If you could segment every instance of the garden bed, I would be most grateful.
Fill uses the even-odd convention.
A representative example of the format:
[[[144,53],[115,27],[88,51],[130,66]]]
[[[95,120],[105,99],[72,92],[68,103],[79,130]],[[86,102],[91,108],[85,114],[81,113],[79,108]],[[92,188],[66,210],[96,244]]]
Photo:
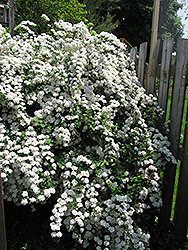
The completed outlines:
[[[30,207],[18,207],[12,202],[5,202],[6,227],[7,235],[7,244],[8,250],[73,250],[84,250],[84,248],[72,239],[72,234],[67,232],[66,228],[62,229],[63,235],[59,240],[51,238],[51,231],[49,219],[53,206],[49,203],[44,206],[40,206],[36,212],[31,212]],[[152,223],[150,229],[151,238],[150,241],[150,249],[153,250],[178,250],[178,239],[175,238],[171,232],[166,232],[160,227],[158,223]],[[145,220],[146,224],[151,223],[151,220]],[[90,250],[93,248],[87,248]]]

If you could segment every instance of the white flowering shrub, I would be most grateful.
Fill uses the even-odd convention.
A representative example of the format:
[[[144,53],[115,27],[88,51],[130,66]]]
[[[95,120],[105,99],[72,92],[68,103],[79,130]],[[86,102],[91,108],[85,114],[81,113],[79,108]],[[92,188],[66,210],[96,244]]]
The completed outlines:
[[[160,176],[167,161],[175,161],[169,150],[169,141],[156,128],[156,120],[163,111],[158,107],[156,99],[151,95],[146,95],[144,89],[140,87],[134,70],[134,65],[127,54],[125,45],[120,42],[115,36],[107,33],[92,35],[83,23],[72,25],[60,20],[49,33],[36,36],[31,28],[34,24],[27,21],[20,24],[18,28],[23,30],[21,34],[11,38],[4,28],[0,27],[0,156],[1,177],[3,181],[4,199],[8,201],[12,201],[19,205],[30,204],[33,208],[36,203],[45,204],[53,194],[56,200],[52,212],[51,221],[52,237],[62,237],[61,226],[65,225],[68,231],[72,233],[72,237],[86,248],[91,249],[92,245],[96,250],[105,249],[149,249],[149,233],[143,229],[140,220],[144,211],[160,207],[162,203],[160,196]]]

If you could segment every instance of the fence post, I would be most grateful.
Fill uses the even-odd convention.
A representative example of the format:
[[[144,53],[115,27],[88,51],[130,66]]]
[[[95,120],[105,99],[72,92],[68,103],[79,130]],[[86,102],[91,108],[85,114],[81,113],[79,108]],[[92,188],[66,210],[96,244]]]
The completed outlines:
[[[5,222],[4,207],[3,199],[2,186],[1,173],[1,169],[0,172],[0,249],[3,250],[7,250],[6,235]]]
[[[154,94],[155,90],[155,79],[156,69],[157,51],[157,46],[158,42],[157,38],[158,34],[158,28],[159,14],[160,0],[154,0],[153,14],[152,25],[151,43],[150,52],[149,64],[148,77],[147,90],[147,94]]]
[[[14,0],[8,0],[9,6],[10,6],[9,13],[9,28],[11,32],[11,35],[13,38],[14,34]]]

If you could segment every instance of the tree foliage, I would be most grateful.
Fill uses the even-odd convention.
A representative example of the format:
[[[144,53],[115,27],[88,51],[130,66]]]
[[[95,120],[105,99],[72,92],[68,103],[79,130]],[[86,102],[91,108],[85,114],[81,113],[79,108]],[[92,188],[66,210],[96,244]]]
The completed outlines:
[[[55,1],[49,0],[25,0],[14,0],[15,10],[15,25],[17,25],[24,20],[29,20],[37,23],[37,28],[38,34],[46,30],[46,24],[41,17],[42,14],[46,14],[50,19],[51,24],[55,21],[62,19],[69,22],[74,23],[72,24],[82,21],[89,22],[94,24],[93,30],[99,33],[103,31],[111,32],[119,38],[125,37],[134,47],[145,41],[150,42],[152,21],[153,4],[153,0],[140,0],[136,1],[128,0],[125,1],[121,0],[94,0],[96,1],[88,0],[59,0]],[[186,2],[185,0],[181,0],[181,4],[174,0],[161,0],[160,16],[159,23],[159,38],[173,37],[175,38],[183,36],[183,24],[178,16],[177,12]],[[0,2],[7,2],[7,0],[3,0]]]
[[[152,0],[148,0],[142,1],[144,0],[134,1],[129,0],[127,1],[122,1],[121,0],[114,13],[118,18],[120,23],[116,30],[113,33],[120,38],[124,37],[134,46],[144,41],[148,41],[150,37],[151,24],[152,16],[152,8],[153,2]]]
[[[72,24],[77,23],[81,21],[94,24],[94,30],[99,33],[102,31],[106,31],[109,32],[115,29],[118,23],[118,17],[114,22],[114,16],[112,13],[114,9],[116,9],[117,5],[120,0],[98,0],[94,1],[90,0],[80,0],[79,2],[76,0],[70,0],[72,1],[64,0],[53,1],[51,0],[40,1],[34,0],[35,1],[29,0],[26,1],[22,0],[14,0],[15,10],[15,24],[18,25],[21,21],[25,20],[29,20],[37,23],[37,29],[39,34],[41,31],[45,31],[46,25],[44,21],[41,17],[42,14],[46,14],[51,20],[51,25],[55,21],[57,21],[61,19],[65,21],[71,22]]]
[[[102,31],[100,30],[110,31],[114,34],[119,38],[125,37],[133,46],[137,46],[141,43],[145,41],[150,42],[152,22],[153,4],[153,0],[143,0],[133,1],[129,0],[125,1],[119,0],[111,0],[107,1],[103,0],[98,0],[94,1],[88,0],[84,0],[81,2],[85,4],[88,11],[87,18],[89,21],[94,23],[94,29],[98,32]],[[178,11],[183,5],[174,0],[161,0],[160,14],[159,25],[159,37],[163,39],[167,37],[173,37],[175,38],[183,36],[183,25],[177,13]]]
[[[113,9],[111,14],[115,16],[114,21],[118,20],[119,24],[117,28],[112,32],[119,38],[124,37],[134,46],[136,46],[145,41],[151,42],[150,41],[152,22],[153,4],[153,0],[146,0],[132,1],[130,0],[124,1],[120,0],[117,4]],[[171,37],[175,37],[173,38],[181,37],[183,33],[183,25],[180,20],[178,16],[177,11],[183,6],[174,0],[161,0],[160,17],[159,26],[160,38]]]
[[[15,0],[14,2],[15,14],[15,25],[17,25],[22,21],[28,20],[32,21],[37,24],[37,32],[40,33],[45,30],[46,26],[46,24],[42,18],[42,14],[46,14],[49,17],[51,24],[55,21],[57,21],[60,19],[73,23],[76,23],[81,21],[85,21],[85,17],[87,13],[83,4],[81,4],[76,0],[55,0],[57,1],[49,0]]]
[[[96,1],[88,0],[81,0],[80,2],[84,4],[86,6],[87,12],[87,18],[89,21],[90,22],[94,24],[94,28],[93,28],[96,32],[100,33],[101,31],[105,31],[110,32],[114,30],[119,23],[118,19],[117,17],[115,21],[115,16],[113,13],[113,12],[117,7],[121,0],[94,0]]]
[[[182,36],[183,34],[183,25],[180,18],[177,13],[179,9],[183,7],[183,4],[178,3],[177,1],[171,0],[162,0],[160,6],[159,28],[159,38],[166,39],[164,38],[169,38],[171,37],[176,39],[177,38]]]

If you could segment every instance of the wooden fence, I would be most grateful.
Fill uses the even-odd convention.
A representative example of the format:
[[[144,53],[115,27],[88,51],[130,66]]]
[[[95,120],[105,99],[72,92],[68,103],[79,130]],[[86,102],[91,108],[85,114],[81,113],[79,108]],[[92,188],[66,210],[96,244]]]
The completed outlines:
[[[170,132],[169,139],[171,143],[171,151],[178,161],[178,165],[167,164],[165,173],[164,174],[164,186],[162,195],[163,201],[163,206],[159,219],[161,224],[168,229],[171,228],[176,236],[181,240],[180,247],[184,250],[183,246],[187,239],[188,217],[188,122],[187,124],[188,116],[187,97],[188,75],[188,39],[179,39],[176,43],[176,55],[173,54],[174,47],[174,43],[173,39],[165,39],[159,47],[160,41],[158,44],[157,54],[155,56],[156,62],[154,82],[147,73],[146,56],[147,58],[147,43],[141,44],[139,50],[139,58],[136,57],[135,48],[131,49],[131,57],[136,63],[136,70],[141,83],[146,89],[146,93],[151,93],[157,96],[159,105],[164,109],[165,113],[161,122],[164,122],[168,115],[170,122]],[[177,185],[177,193],[173,191]],[[186,122],[183,122],[183,118],[185,119],[186,116]],[[172,218],[172,209],[174,215]],[[168,113],[167,110],[167,104],[168,106]]]
[[[1,23],[3,27],[9,27],[11,34],[11,36],[14,36],[14,0],[7,0],[7,4],[1,4],[0,2],[0,25]]]

